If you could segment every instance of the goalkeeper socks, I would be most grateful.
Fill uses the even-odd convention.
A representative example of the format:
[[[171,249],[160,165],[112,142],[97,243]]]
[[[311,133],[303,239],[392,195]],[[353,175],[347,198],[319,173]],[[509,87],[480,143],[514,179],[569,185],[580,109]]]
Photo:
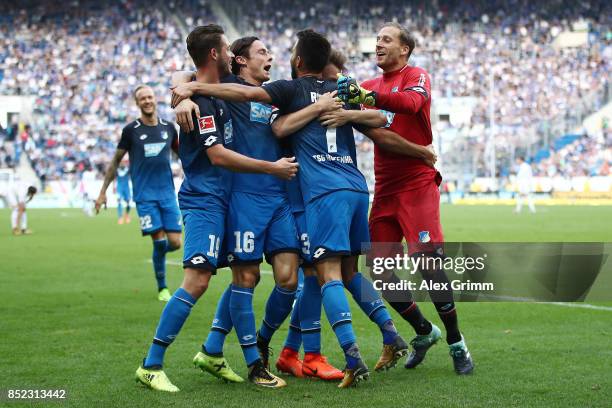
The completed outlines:
[[[431,333],[432,327],[431,323],[423,316],[418,306],[413,300],[412,295],[408,289],[403,293],[406,300],[397,301],[397,294],[384,291],[382,292],[383,296],[394,310],[405,320],[410,324],[418,335],[426,335]],[[391,276],[385,279],[385,282],[397,284],[400,283],[400,279],[393,273]]]
[[[352,295],[355,302],[359,305],[362,310],[372,321],[378,325],[383,335],[383,340],[384,344],[390,344],[394,341],[397,334],[390,315],[378,293],[374,288],[372,284],[368,279],[364,279],[362,274],[357,272],[347,284],[346,287]],[[385,327],[392,327],[394,331],[386,330]],[[391,326],[386,324],[391,320]]]
[[[348,301],[345,295],[343,282],[339,280],[331,280],[321,287],[322,299],[322,303],[329,321],[341,347],[345,348],[356,342],[356,338],[352,327],[351,314]]]
[[[285,348],[289,348],[297,352],[299,351],[302,342],[302,338],[300,324],[300,319],[299,312],[300,304],[302,297],[302,292],[298,291],[296,294],[295,302],[292,310],[288,333],[284,345]]]
[[[203,345],[203,350],[207,355],[218,356],[222,355],[223,351],[224,342],[227,334],[231,331],[233,326],[230,311],[231,284],[223,293],[218,302],[213,322],[205,343]]]
[[[440,318],[445,326],[446,334],[446,339],[448,344],[452,344],[461,341],[461,334],[458,327],[458,322],[456,310],[454,302],[434,302],[435,306]]]
[[[461,341],[461,335],[458,326],[457,315],[453,298],[453,292],[448,278],[443,270],[437,269],[430,272],[421,271],[424,280],[428,281],[429,287],[432,287],[432,283],[439,287],[448,288],[441,290],[428,290],[429,294],[438,314],[444,325],[447,333],[446,338],[449,345]]]
[[[190,295],[185,289],[179,287],[163,309],[153,342],[143,363],[143,367],[162,366],[165,352],[167,348],[175,339],[190,313],[191,309],[197,300]]]
[[[239,342],[242,348],[243,353],[247,366],[251,366],[255,362],[260,359],[256,344],[256,329],[253,308],[253,288],[245,288],[232,284],[231,287],[231,296],[229,301],[231,318],[234,325]]]
[[[303,345],[305,353],[320,353],[321,343],[321,314],[322,300],[321,289],[316,276],[305,276],[302,292],[300,296],[301,298],[296,306],[299,310],[300,326]]]
[[[291,312],[295,296],[296,290],[291,291],[284,289],[277,285],[276,284],[268,299],[266,304],[265,315],[259,330],[259,336],[269,343],[274,333],[282,324]]]
[[[152,259],[156,278],[159,291],[167,287],[165,278],[166,276],[166,271],[165,258],[167,243],[167,239],[162,239],[158,240],[153,240],[153,248]]]

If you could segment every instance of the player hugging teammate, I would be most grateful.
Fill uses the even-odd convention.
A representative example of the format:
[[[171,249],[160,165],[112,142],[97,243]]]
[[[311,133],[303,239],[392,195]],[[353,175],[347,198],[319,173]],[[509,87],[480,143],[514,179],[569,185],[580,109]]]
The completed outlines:
[[[369,377],[369,370],[362,357],[353,328],[351,311],[344,289],[348,290],[362,311],[380,328],[383,346],[375,370],[392,368],[408,350],[379,294],[357,270],[357,258],[371,238],[368,226],[368,188],[357,166],[353,126],[375,141],[378,149],[433,166],[435,156],[425,143],[402,135],[402,129],[386,129],[388,115],[376,109],[360,109],[362,91],[352,78],[341,77],[338,82],[329,78],[342,69],[342,58],[336,51],[331,61],[331,46],[325,37],[309,29],[299,32],[291,55],[292,79],[266,83],[272,59],[264,44],[255,37],[244,37],[230,47],[220,26],[208,25],[195,28],[187,38],[187,47],[198,71],[173,75],[173,103],[181,129],[179,153],[186,176],[178,196],[185,227],[184,282],[164,308],[152,345],[136,375],[140,382],[156,390],[178,392],[161,368],[165,351],[176,337],[193,306],[206,289],[210,279],[226,258],[232,270],[232,283],[220,297],[210,333],[194,359],[194,365],[218,377],[235,382],[243,381],[229,366],[222,353],[225,337],[234,327],[249,370],[248,380],[261,387],[280,388],[287,384],[269,371],[268,345],[274,332],[291,313],[290,333],[276,365],[279,370],[298,377],[315,376],[328,380],[338,379],[342,389]],[[272,265],[276,285],[267,302],[265,314],[260,330],[256,332],[252,300],[263,254]],[[320,307],[324,309],[347,362],[343,373],[331,366],[320,352]],[[429,331],[413,339],[414,353],[425,355],[416,340],[425,335],[428,347],[436,341],[440,332],[422,323]],[[303,275],[303,286],[296,294],[298,275]],[[301,342],[305,348],[304,360],[297,357]],[[446,305],[446,314],[455,313],[452,301]],[[336,96],[338,88],[344,100],[358,103],[344,104]],[[287,183],[280,181],[297,175],[296,179]],[[298,252],[303,260],[299,269]]]

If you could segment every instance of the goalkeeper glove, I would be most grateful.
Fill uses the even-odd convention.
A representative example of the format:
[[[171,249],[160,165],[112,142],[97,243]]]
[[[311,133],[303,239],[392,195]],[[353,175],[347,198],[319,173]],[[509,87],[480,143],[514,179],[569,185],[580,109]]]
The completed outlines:
[[[363,104],[369,106],[375,106],[376,102],[376,92],[368,90],[359,86],[357,82],[354,78],[340,74],[338,74],[337,84],[338,90],[338,96],[343,102],[351,104]]]

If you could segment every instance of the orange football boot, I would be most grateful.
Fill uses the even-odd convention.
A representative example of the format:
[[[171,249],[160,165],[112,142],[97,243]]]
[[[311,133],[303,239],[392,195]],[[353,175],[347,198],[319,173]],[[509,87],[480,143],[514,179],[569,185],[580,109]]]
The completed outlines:
[[[316,377],[325,380],[342,380],[344,376],[343,372],[333,366],[328,362],[326,357],[320,354],[310,353],[306,353],[304,357],[302,369],[304,376]]]
[[[302,362],[299,358],[298,352],[287,347],[284,347],[282,350],[276,363],[276,367],[278,371],[292,375],[298,378],[305,378],[302,370]]]

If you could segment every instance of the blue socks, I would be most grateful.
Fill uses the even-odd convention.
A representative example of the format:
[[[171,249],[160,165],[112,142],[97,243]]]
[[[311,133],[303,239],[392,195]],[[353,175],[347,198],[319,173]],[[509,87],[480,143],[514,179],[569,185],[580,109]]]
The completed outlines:
[[[291,315],[288,333],[285,342],[284,347],[289,348],[297,352],[299,351],[302,342],[302,338],[300,324],[300,317],[299,313],[300,305],[302,297],[302,291],[298,290],[295,296],[295,301]]]
[[[231,331],[233,326],[230,311],[231,284],[223,293],[218,302],[212,326],[205,343],[203,345],[203,351],[207,354],[215,356],[222,356],[224,343],[227,334]]]
[[[282,324],[291,312],[295,296],[296,290],[291,291],[284,289],[277,285],[276,284],[268,299],[266,304],[265,315],[259,330],[259,336],[269,343],[274,333]]]
[[[247,366],[250,366],[258,360],[260,360],[259,354],[256,345],[256,331],[254,314],[253,309],[253,288],[244,288],[231,284],[231,294],[229,304],[231,319],[234,325],[239,342],[242,348],[243,353]]]
[[[363,311],[372,321],[378,325],[383,335],[383,344],[391,344],[395,339],[398,334],[391,317],[380,296],[369,280],[363,278],[362,273],[356,273],[351,280],[346,286],[347,290],[352,294],[353,298]]]
[[[118,218],[121,218],[123,214],[123,208],[122,201],[123,200],[119,199],[117,208]]]
[[[328,319],[335,333],[340,345],[344,350],[348,368],[354,368],[359,357],[359,352],[354,353],[356,340],[352,325],[350,308],[344,292],[344,286],[341,280],[331,280],[321,287],[322,298],[322,302]]]
[[[152,260],[158,287],[158,290],[161,290],[167,287],[165,278],[166,274],[165,256],[167,251],[168,243],[167,239],[162,239],[158,240],[153,240],[153,249]]]
[[[162,366],[165,352],[167,348],[175,339],[190,313],[191,309],[196,304],[196,299],[192,297],[189,293],[182,288],[178,288],[174,294],[166,305],[162,312],[153,342],[143,364],[143,367]]]
[[[299,317],[302,340],[305,353],[320,353],[321,341],[321,309],[322,299],[321,290],[316,276],[304,277],[304,283],[299,302],[296,306],[299,310]]]

